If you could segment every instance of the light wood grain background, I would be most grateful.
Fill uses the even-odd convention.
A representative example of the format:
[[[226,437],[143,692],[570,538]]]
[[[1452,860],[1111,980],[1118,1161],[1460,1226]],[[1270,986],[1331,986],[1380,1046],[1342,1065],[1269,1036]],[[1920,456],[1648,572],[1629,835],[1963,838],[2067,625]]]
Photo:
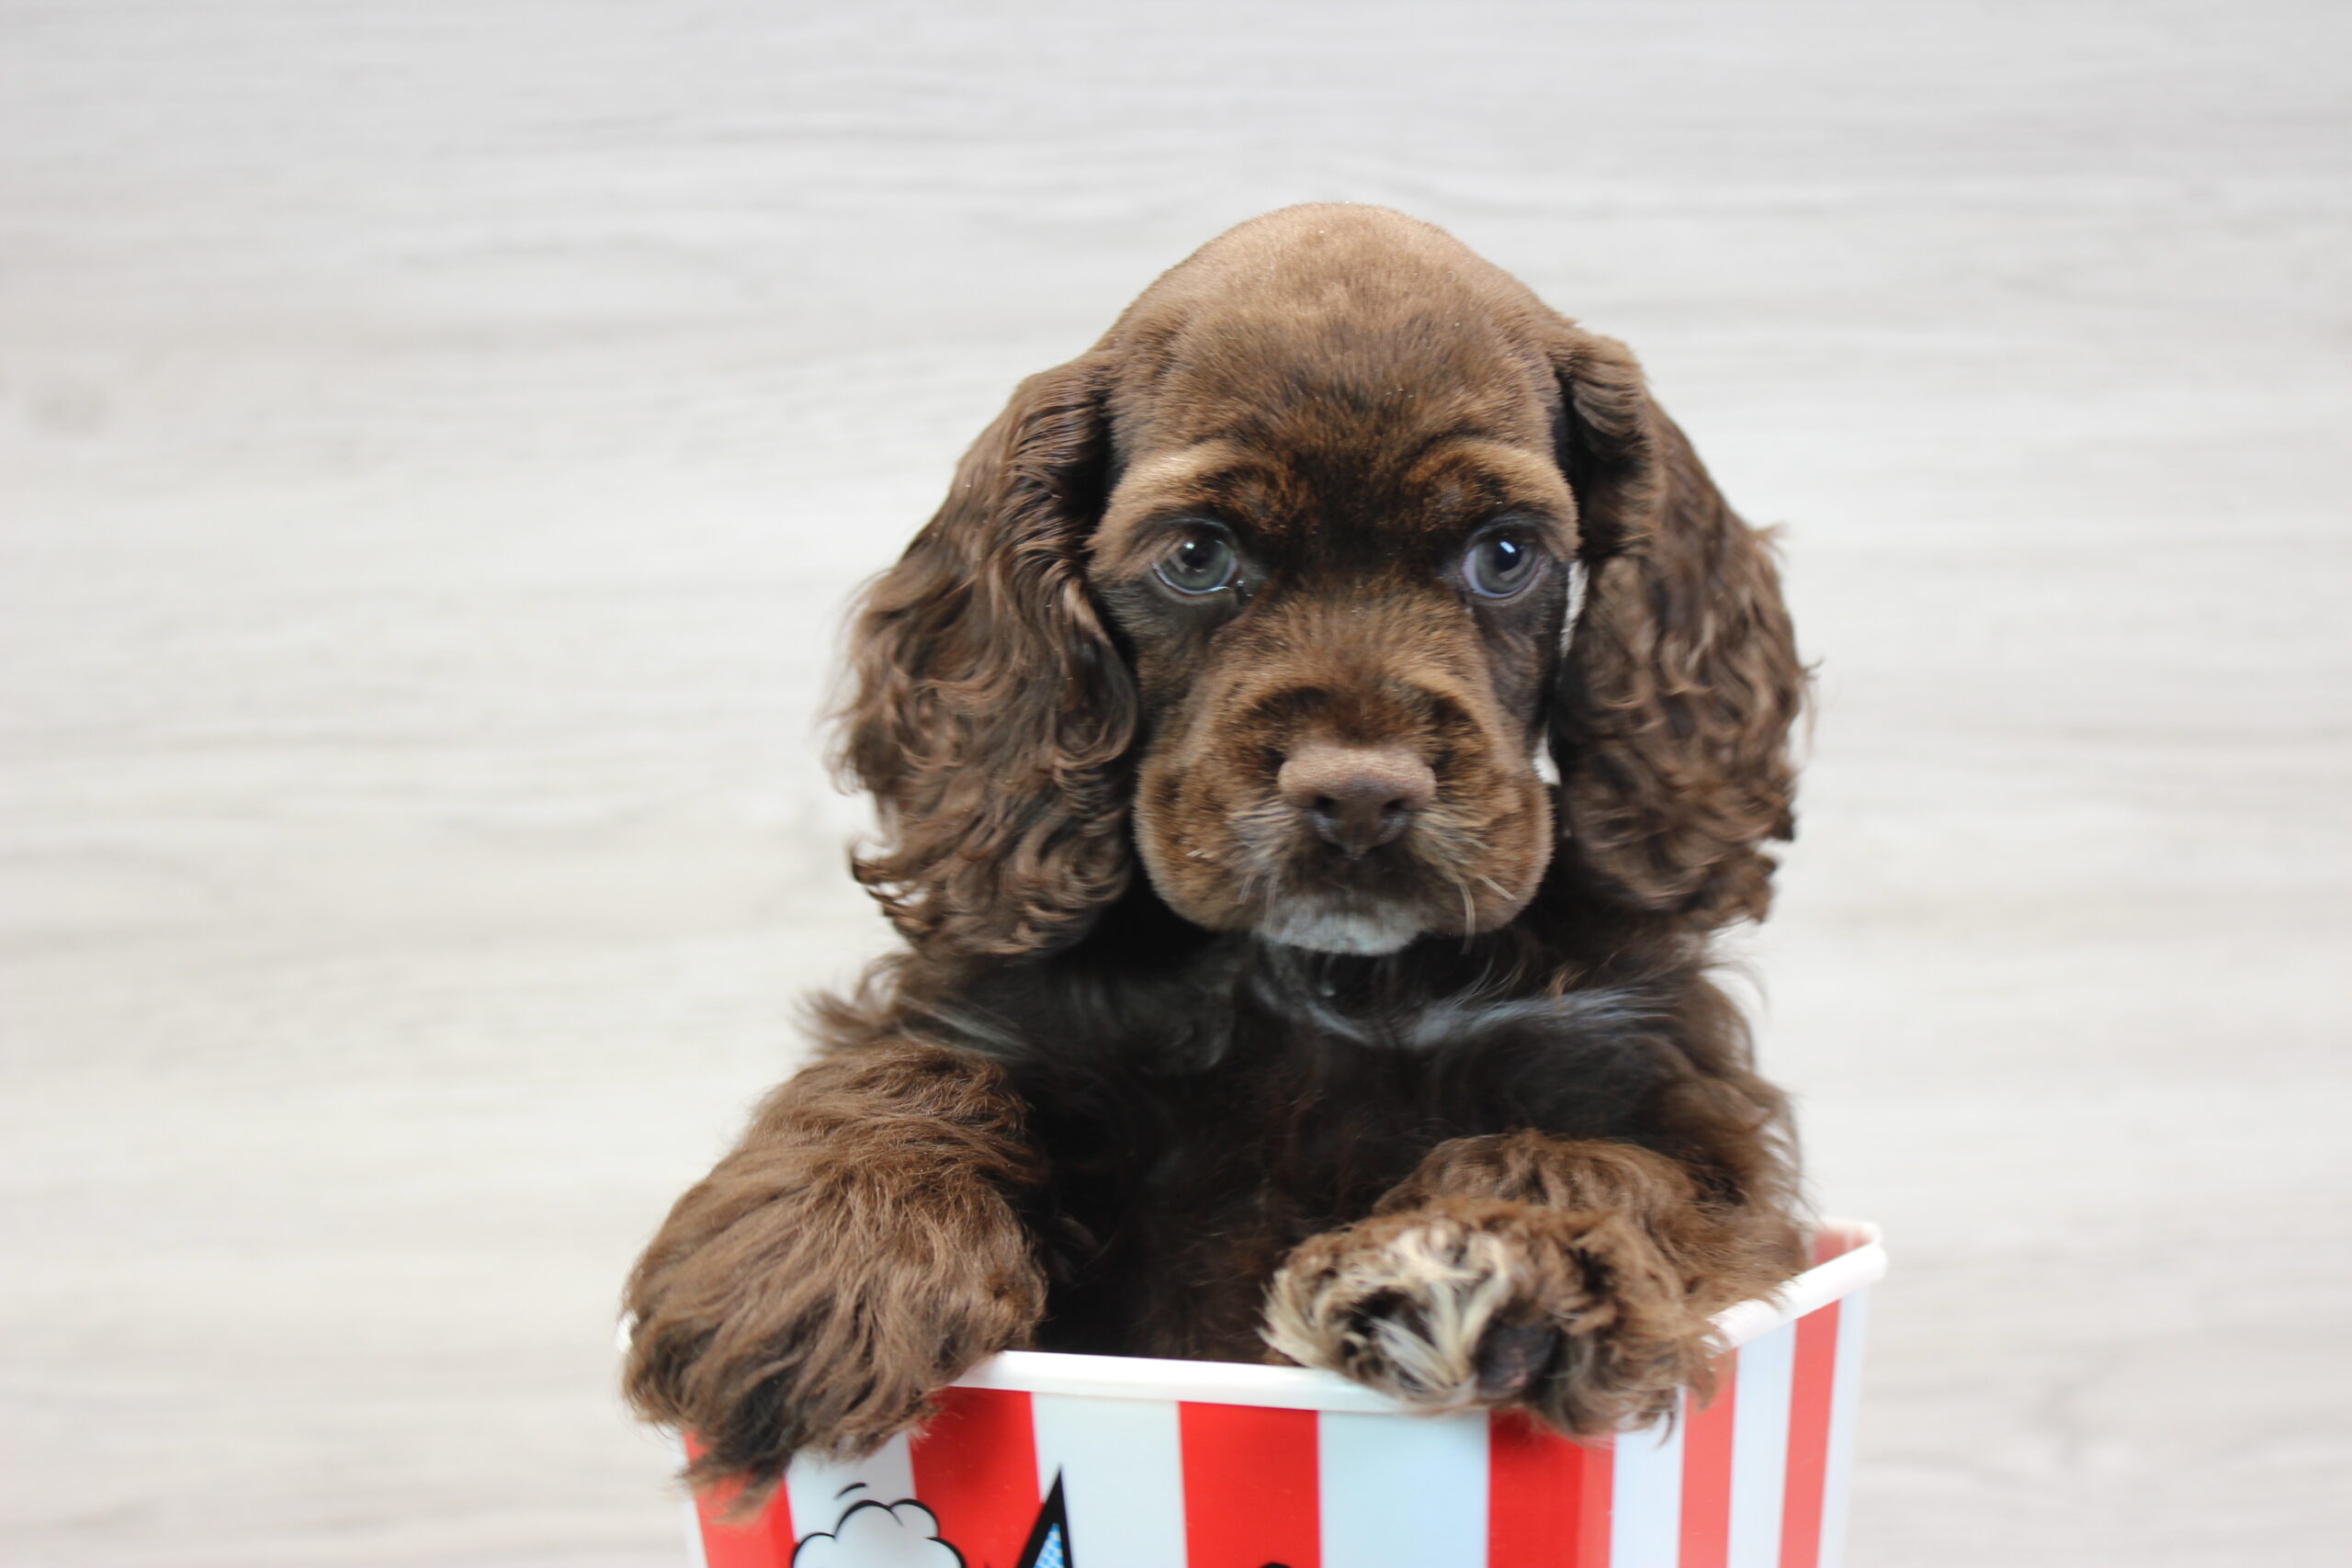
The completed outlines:
[[[1857,1565],[2337,1564],[2352,1529],[2352,1068],[2345,1046],[2352,747],[2352,99],[2346,8],[2323,4],[864,5],[3,1],[0,53],[0,1556],[12,1564],[662,1564],[680,1561],[661,1446],[628,1427],[610,1391],[614,1296],[635,1246],[796,1055],[795,1000],[882,943],[841,862],[860,808],[829,791],[813,739],[845,593],[899,547],[1015,379],[1080,349],[1155,272],[1233,220],[1303,197],[1382,200],[1437,220],[1645,357],[1659,389],[1751,518],[1782,523],[1801,633],[1822,669],[1816,744],[1780,916],[1748,944],[1770,1068],[1798,1089],[1821,1201],[1887,1223],[1898,1264],[1876,1311],[1852,1557]]]

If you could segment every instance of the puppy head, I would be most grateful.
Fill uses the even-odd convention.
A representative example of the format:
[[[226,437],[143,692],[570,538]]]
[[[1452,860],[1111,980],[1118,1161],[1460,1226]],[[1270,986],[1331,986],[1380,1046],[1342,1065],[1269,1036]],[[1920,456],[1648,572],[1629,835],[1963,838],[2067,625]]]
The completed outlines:
[[[857,635],[859,690],[849,709],[847,763],[880,800],[888,843],[857,869],[918,947],[1010,955],[1070,941],[1141,863],[1160,898],[1196,924],[1332,952],[1389,953],[1425,934],[1493,931],[1524,908],[1561,846],[1602,896],[1655,908],[1761,913],[1722,896],[1724,868],[1786,819],[1784,738],[1797,675],[1769,573],[1724,570],[1760,552],[1726,509],[1669,505],[1669,491],[1713,496],[1620,345],[1580,332],[1438,231],[1374,208],[1301,208],[1227,233],[1156,282],[1087,357],[1029,381],[967,458],[948,503],[870,595]],[[1729,623],[1740,637],[1780,637],[1784,691],[1702,692]],[[1652,570],[1685,524],[1710,538],[1698,575]],[[1762,704],[1729,746],[1695,715]],[[1744,814],[1713,785],[1723,772],[1764,779]],[[1535,761],[1548,739],[1562,777],[1559,811]],[[1764,593],[1769,612],[1706,601]]]

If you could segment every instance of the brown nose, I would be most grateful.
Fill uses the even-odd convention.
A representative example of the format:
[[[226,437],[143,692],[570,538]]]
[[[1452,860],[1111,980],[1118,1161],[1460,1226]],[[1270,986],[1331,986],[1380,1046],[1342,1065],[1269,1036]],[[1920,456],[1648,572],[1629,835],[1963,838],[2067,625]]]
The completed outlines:
[[[1435,778],[1430,767],[1401,747],[1363,747],[1313,742],[1291,755],[1282,765],[1275,783],[1282,799],[1306,817],[1319,836],[1354,858],[1399,838],[1435,797]]]

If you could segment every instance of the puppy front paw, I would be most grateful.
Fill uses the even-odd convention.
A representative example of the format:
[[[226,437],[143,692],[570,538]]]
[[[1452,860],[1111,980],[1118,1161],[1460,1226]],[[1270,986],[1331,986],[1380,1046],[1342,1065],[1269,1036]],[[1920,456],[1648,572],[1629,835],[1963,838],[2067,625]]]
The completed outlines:
[[[1504,1404],[1525,1408],[1564,1432],[1589,1435],[1643,1425],[1673,1408],[1679,1389],[1707,1378],[1710,1328],[1655,1247],[1628,1219],[1608,1212],[1575,1212],[1496,1200],[1442,1200],[1310,1238],[1293,1252],[1271,1287],[1265,1336],[1276,1350],[1300,1364],[1326,1368],[1432,1413]]]
[[[986,1355],[1027,1342],[1044,1307],[1045,1285],[1029,1235],[1008,1202],[983,1181],[894,1184],[888,1170],[864,1169],[849,1184],[794,1184],[751,1201],[714,1179],[684,1198],[632,1275],[625,1303],[634,1320],[623,1390],[640,1416],[693,1432],[705,1450],[687,1472],[697,1486],[727,1479],[745,1484],[747,1506],[767,1493],[795,1452],[809,1449],[845,1458],[865,1455],[922,1417],[933,1394]]]

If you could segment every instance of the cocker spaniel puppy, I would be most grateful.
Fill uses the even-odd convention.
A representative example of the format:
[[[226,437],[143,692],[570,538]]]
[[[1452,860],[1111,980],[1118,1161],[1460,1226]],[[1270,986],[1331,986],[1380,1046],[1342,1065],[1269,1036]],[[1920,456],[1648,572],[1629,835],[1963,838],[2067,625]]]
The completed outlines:
[[[1027,379],[965,458],[941,511],[869,592],[856,622],[843,759],[879,806],[882,840],[854,869],[905,939],[853,998],[823,1003],[818,1059],[767,1099],[739,1146],[677,1203],[629,1280],[627,1393],[641,1415],[701,1435],[695,1480],[771,1483],[796,1450],[862,1452],[921,1418],[934,1390],[1005,1347],[1318,1365],[1430,1409],[1515,1405],[1575,1434],[1642,1421],[1707,1371],[1707,1314],[1798,1268],[1798,1224],[1782,1097],[1754,1074],[1742,1018],[1706,976],[1711,933],[1767,910],[1771,863],[1758,846],[1792,835],[1789,732],[1804,682],[1766,544],[1733,513],[1621,344],[1581,330],[1438,230],[1377,208],[1320,205],[1280,211],[1228,231],[1164,276],[1080,359]]]

